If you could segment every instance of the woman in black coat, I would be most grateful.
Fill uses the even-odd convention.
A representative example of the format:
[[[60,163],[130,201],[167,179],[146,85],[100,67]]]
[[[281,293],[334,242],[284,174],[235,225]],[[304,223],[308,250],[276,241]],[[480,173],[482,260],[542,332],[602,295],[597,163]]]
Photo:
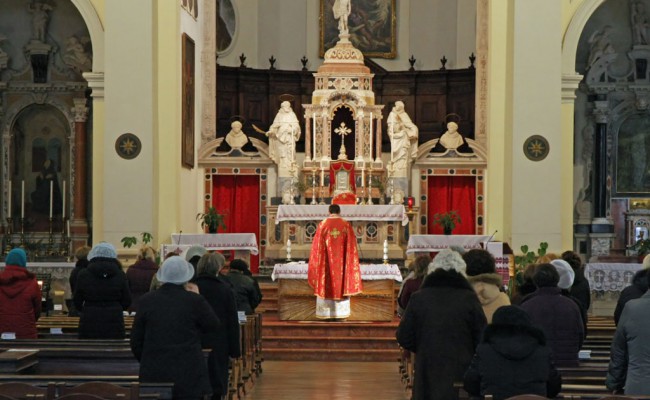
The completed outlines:
[[[400,345],[415,354],[415,380],[413,388],[413,399],[449,400],[458,398],[453,386],[455,381],[462,381],[465,372],[471,361],[486,323],[486,319],[476,293],[464,276],[465,264],[459,253],[447,249],[440,252],[429,267],[433,271],[425,279],[420,290],[413,294],[398,327],[397,338]]]
[[[215,334],[219,328],[219,320],[203,296],[185,289],[184,285],[192,278],[194,271],[191,265],[181,257],[173,256],[164,261],[156,276],[163,285],[157,290],[146,294],[141,297],[138,310],[132,328],[130,341],[132,352],[140,363],[139,382],[174,382],[173,399],[200,399],[212,393],[206,363],[202,351],[201,336],[205,334]]]
[[[617,326],[626,303],[632,300],[637,299],[644,295],[648,289],[648,269],[643,269],[636,272],[632,280],[632,284],[624,289],[623,290],[620,295],[614,312],[614,321]]]
[[[476,353],[464,378],[464,389],[472,396],[492,395],[495,400],[500,400],[521,394],[536,394],[544,397],[555,398],[561,388],[561,377],[553,364],[550,350],[547,346],[543,331],[532,326],[528,314],[517,306],[502,306],[496,310],[491,324],[485,329],[481,343],[477,348]]]
[[[235,299],[230,284],[217,277],[225,262],[223,255],[216,253],[207,253],[200,258],[197,267],[197,277],[193,280],[199,289],[200,293],[208,302],[223,325],[222,329],[215,333],[204,335],[202,339],[203,347],[212,349],[208,359],[208,368],[210,381],[213,391],[213,399],[220,399],[228,393],[229,357],[236,358],[241,357],[240,341],[240,330]]]
[[[73,299],[76,308],[81,314],[78,333],[79,339],[122,339],[126,336],[123,316],[123,311],[127,309],[131,302],[130,294],[126,277],[117,258],[117,253],[111,244],[103,242],[93,247],[88,256],[89,263],[87,267],[79,272]]]

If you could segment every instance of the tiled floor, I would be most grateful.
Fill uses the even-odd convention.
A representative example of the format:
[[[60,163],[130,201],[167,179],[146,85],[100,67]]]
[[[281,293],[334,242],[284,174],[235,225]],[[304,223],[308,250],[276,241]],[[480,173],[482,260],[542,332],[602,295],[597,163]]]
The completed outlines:
[[[397,361],[393,362],[319,362],[297,361],[264,361],[263,366],[263,372],[258,378],[252,391],[246,396],[246,400],[288,400],[292,399],[313,400],[406,400],[406,395],[400,380]]]

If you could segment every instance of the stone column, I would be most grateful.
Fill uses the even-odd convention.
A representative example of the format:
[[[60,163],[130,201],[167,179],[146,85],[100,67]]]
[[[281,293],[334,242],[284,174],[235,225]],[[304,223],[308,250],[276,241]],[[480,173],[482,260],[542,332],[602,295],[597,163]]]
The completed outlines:
[[[595,101],[594,117],[596,124],[596,136],[594,146],[594,154],[593,165],[594,179],[593,183],[594,191],[594,221],[599,221],[596,223],[607,223],[606,218],[607,204],[607,126],[609,119],[609,114],[608,101],[601,101]]]
[[[312,136],[311,131],[312,119],[311,115],[306,115],[305,118],[305,161],[310,161],[311,159],[311,142]],[[315,158],[315,153],[314,155],[314,160]]]
[[[69,214],[76,224],[83,221],[84,224],[87,216],[86,203],[86,195],[87,191],[86,184],[86,142],[87,138],[86,125],[88,114],[88,107],[86,107],[87,100],[84,98],[75,98],[72,110],[74,117],[75,124],[74,163],[73,177],[74,181],[73,189],[72,214]],[[67,195],[64,192],[63,196]]]

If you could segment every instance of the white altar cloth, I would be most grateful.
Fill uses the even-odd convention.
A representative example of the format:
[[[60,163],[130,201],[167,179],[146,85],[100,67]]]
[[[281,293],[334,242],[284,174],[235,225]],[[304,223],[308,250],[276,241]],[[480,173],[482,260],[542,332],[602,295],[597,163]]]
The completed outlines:
[[[27,268],[30,272],[37,273],[44,273],[51,274],[52,279],[58,279],[65,280],[69,279],[70,274],[75,267],[75,263],[69,262],[33,262],[27,261]],[[6,264],[3,261],[0,265],[0,270],[4,269]]]
[[[362,280],[394,280],[398,282],[402,282],[402,277],[399,269],[396,264],[361,264],[360,266],[361,276]],[[274,281],[277,279],[307,279],[308,271],[308,264],[303,261],[298,262],[293,262],[275,265],[271,276]]]
[[[341,217],[349,221],[400,221],[404,227],[409,223],[404,205],[340,205],[341,209]],[[319,221],[329,217],[328,209],[329,205],[279,205],[276,218],[276,224],[285,221]]]
[[[177,249],[185,250],[193,245],[200,245],[209,250],[241,250],[248,251],[254,255],[258,255],[258,249],[256,237],[255,233],[224,233],[220,234],[172,234],[172,244],[163,244],[161,254],[166,254]]]
[[[483,242],[487,241],[491,237],[488,235],[410,235],[407,246],[406,254],[410,254],[420,252],[428,253],[429,252],[437,252],[451,246],[460,246],[468,250],[471,249],[480,249]]]
[[[588,263],[585,267],[585,276],[589,283],[591,290],[598,291],[620,292],[626,287],[631,285],[634,274],[642,268],[642,264],[634,263]]]

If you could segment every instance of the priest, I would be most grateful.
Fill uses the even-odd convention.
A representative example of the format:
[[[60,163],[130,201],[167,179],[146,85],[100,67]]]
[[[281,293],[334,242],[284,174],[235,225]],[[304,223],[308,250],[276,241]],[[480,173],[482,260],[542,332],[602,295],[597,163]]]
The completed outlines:
[[[362,286],[356,238],[351,224],[340,216],[340,206],[332,203],[329,207],[330,216],[319,224],[313,242],[309,261],[308,276],[309,285],[314,289],[314,293],[317,297],[316,308],[316,317],[320,319],[344,319],[350,317],[350,296],[362,293]]]

